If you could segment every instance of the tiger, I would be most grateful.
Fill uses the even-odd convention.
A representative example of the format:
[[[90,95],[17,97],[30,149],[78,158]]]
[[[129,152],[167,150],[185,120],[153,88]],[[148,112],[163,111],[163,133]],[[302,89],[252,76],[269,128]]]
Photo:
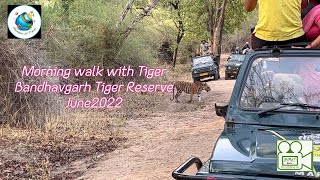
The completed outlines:
[[[209,85],[207,83],[198,81],[194,82],[176,81],[175,83],[174,81],[173,92],[173,98],[170,98],[170,99],[172,102],[175,98],[177,103],[179,102],[178,97],[184,92],[188,94],[190,94],[190,100],[187,102],[190,103],[192,102],[193,95],[197,93],[198,95],[199,103],[201,100],[201,99],[200,95],[202,90],[204,90],[207,92],[211,91],[211,89]],[[176,87],[177,91],[176,95],[174,95],[174,90]]]

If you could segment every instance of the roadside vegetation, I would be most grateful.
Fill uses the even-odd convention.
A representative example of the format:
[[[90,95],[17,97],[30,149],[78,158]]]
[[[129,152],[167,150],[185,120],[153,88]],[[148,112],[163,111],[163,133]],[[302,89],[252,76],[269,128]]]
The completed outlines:
[[[215,48],[219,49],[220,45],[216,43],[222,28],[224,29],[222,47],[226,52],[232,40],[240,45],[247,39],[250,29],[247,22],[254,26],[254,17],[244,13],[241,0],[232,1],[220,0],[199,1],[179,0],[96,0],[92,1],[82,0],[37,0],[33,1],[21,0],[0,1],[1,30],[0,35],[0,140],[0,179],[71,179],[79,176],[88,168],[92,166],[107,153],[114,150],[127,139],[119,127],[125,126],[127,119],[148,115],[153,109],[158,96],[149,94],[145,95],[121,94],[130,103],[124,104],[123,108],[118,110],[94,109],[85,109],[73,110],[65,109],[64,104],[68,96],[60,94],[51,94],[14,93],[14,86],[17,81],[32,83],[38,83],[44,81],[71,84],[87,81],[94,83],[98,78],[71,78],[66,82],[61,79],[52,77],[48,78],[39,77],[27,78],[21,76],[21,69],[23,65],[33,65],[39,67],[91,67],[95,65],[106,67],[119,67],[124,65],[137,66],[143,64],[153,67],[163,67],[176,71],[156,81],[163,82],[172,81],[182,72],[189,71],[190,57],[199,52],[199,44],[201,40],[215,41]],[[42,5],[42,38],[29,40],[7,39],[7,8],[8,4],[37,4]],[[121,78],[101,79],[109,83],[133,81],[146,82],[143,78],[133,77],[131,78]],[[96,94],[78,94],[79,97],[92,97]],[[84,165],[83,170],[79,171],[79,163]]]

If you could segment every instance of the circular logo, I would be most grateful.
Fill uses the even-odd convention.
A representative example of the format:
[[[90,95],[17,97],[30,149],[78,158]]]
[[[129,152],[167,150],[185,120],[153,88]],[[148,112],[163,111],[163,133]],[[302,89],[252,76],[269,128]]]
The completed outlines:
[[[8,18],[8,28],[11,33],[16,37],[22,39],[27,39],[31,38],[37,34],[40,30],[41,26],[41,17],[38,11],[34,8],[30,6],[26,5],[20,5],[12,10],[9,15]]]

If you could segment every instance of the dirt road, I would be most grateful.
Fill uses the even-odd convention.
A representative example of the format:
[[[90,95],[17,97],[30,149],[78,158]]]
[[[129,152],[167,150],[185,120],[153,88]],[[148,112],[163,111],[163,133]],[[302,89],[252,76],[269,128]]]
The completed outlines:
[[[235,80],[224,80],[223,66],[222,66],[221,79],[217,81],[208,81],[212,91],[202,93],[204,103],[200,107],[195,100],[191,105],[187,103],[189,96],[185,94],[181,96],[181,103],[176,103],[169,100],[170,96],[169,94],[164,95],[163,97],[168,106],[159,110],[152,115],[142,118],[129,120],[123,130],[127,133],[128,140],[123,147],[107,155],[104,161],[100,162],[96,167],[88,171],[84,176],[78,179],[91,179],[100,180],[126,179],[130,180],[137,179],[152,179],[156,180],[163,179],[172,179],[171,174],[174,169],[191,156],[197,156],[204,162],[210,157],[215,141],[222,131],[224,122],[223,118],[219,117],[215,115],[214,102],[228,102],[234,85]],[[223,65],[226,61],[221,61]]]

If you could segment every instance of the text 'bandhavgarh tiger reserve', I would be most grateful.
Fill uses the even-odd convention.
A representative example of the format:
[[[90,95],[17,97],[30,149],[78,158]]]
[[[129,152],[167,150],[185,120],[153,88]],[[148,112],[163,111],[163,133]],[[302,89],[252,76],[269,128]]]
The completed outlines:
[[[95,91],[104,95],[108,95],[111,93],[116,93],[122,91],[135,93],[146,92],[152,93],[155,92],[173,92],[173,84],[139,84],[132,81],[127,83],[126,85],[122,84],[117,84],[100,81],[95,81],[94,87],[89,83],[85,81],[81,84],[54,84],[44,81],[40,83],[34,84],[33,83],[29,84],[24,82],[19,81],[15,83],[14,91],[17,93],[59,93],[66,94],[86,93]],[[125,66],[117,68],[109,69],[104,69],[99,66],[95,66],[91,68],[77,68],[73,69],[63,68],[37,68],[33,66],[29,67],[23,65],[22,72],[22,77],[60,77],[65,79],[69,79],[72,75],[76,77],[101,77],[105,76],[114,77],[124,77],[135,76],[135,75],[144,77],[147,79],[151,79],[157,77],[162,77],[165,73],[167,69],[155,68],[150,68],[142,65],[138,67],[137,73],[136,70],[130,66]],[[92,102],[91,104],[87,103],[87,108],[92,107]],[[67,108],[70,104],[70,97],[67,104]],[[86,103],[83,101],[83,105]]]

